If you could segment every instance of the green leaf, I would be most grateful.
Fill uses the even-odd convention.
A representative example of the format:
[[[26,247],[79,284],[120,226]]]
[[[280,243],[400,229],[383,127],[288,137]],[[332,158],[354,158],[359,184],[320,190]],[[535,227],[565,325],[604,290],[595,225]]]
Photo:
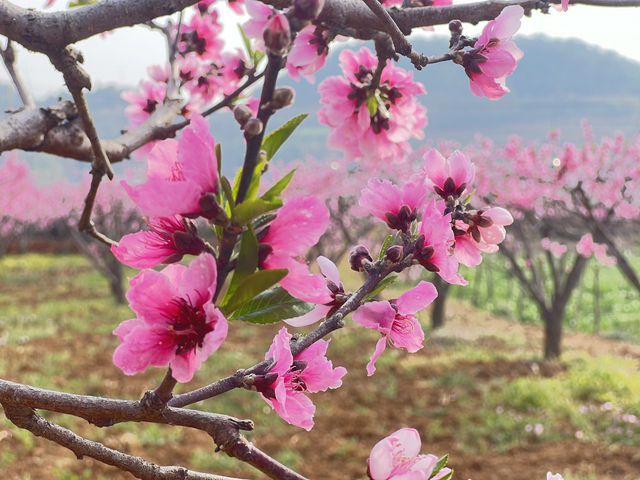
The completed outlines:
[[[438,480],[451,480],[451,479],[453,476],[454,470],[451,470],[449,473],[440,479]],[[430,477],[433,478],[433,477],[434,476]]]
[[[390,274],[378,283],[376,287],[368,294],[364,297],[363,301],[369,301],[376,297],[380,293],[386,288],[395,282],[398,276],[397,274]]]
[[[281,287],[277,286],[261,293],[248,302],[244,304],[233,312],[231,319],[243,321],[258,324],[268,324],[303,315],[314,308],[314,304],[309,304],[293,297]]]
[[[218,172],[222,172],[222,158],[221,143],[220,145],[219,143],[215,145],[215,151],[217,163]]]
[[[293,178],[296,169],[292,169],[266,192],[260,197],[265,200],[272,200],[279,197],[286,188],[290,183]]]
[[[258,250],[259,244],[252,227],[250,225],[247,230],[242,234],[241,238],[240,249],[237,258],[237,263],[228,289],[225,298],[230,298],[235,293],[242,281],[256,270],[258,266]]]
[[[250,39],[246,36],[242,27],[240,24],[237,24],[238,29],[242,38],[246,52],[247,52],[248,56],[252,61],[254,66],[255,66],[255,62],[253,62],[254,59],[254,53],[253,48],[252,48]]]
[[[228,179],[224,175],[221,179],[221,185],[227,200],[225,210],[228,216],[232,218],[235,214],[235,208],[233,192],[230,184]]]
[[[222,311],[227,315],[233,312],[241,306],[251,300],[258,295],[271,287],[287,275],[288,269],[274,269],[272,270],[262,270],[249,275],[241,281],[236,290],[226,303],[221,306]]]
[[[278,199],[268,200],[264,200],[260,198],[256,198],[247,200],[236,206],[235,213],[231,220],[238,225],[244,225],[265,214],[282,206],[282,200]]]
[[[96,0],[77,0],[75,1],[71,1],[68,6],[70,8],[74,8],[84,6],[91,5],[96,3]]]
[[[374,116],[378,109],[378,101],[375,95],[371,95],[367,97],[367,103],[366,101],[368,112],[370,117]]]
[[[256,198],[259,187],[261,176],[266,166],[266,160],[262,159],[256,166],[253,172],[250,184],[246,194],[245,199],[251,199]],[[237,198],[237,195],[242,177],[243,167],[241,167],[238,171],[234,180],[233,190],[234,198]]]
[[[394,245],[397,238],[397,232],[394,234],[388,235],[385,239],[381,247],[381,248],[380,252],[378,256],[378,260],[379,260],[383,259],[387,249],[391,246]]]
[[[448,455],[444,455],[443,457],[439,458],[435,465],[434,466],[430,478],[432,478],[437,475],[437,474],[441,469],[445,467],[448,461]]]
[[[377,104],[377,110],[382,117],[387,118],[387,119],[391,117],[391,115],[389,111],[385,105],[385,102],[381,97],[379,92],[376,92],[375,96]]]
[[[302,114],[293,118],[277,129],[265,136],[262,143],[262,150],[264,150],[266,154],[266,160],[269,161],[275,154],[281,146],[293,132],[308,115],[309,114]]]

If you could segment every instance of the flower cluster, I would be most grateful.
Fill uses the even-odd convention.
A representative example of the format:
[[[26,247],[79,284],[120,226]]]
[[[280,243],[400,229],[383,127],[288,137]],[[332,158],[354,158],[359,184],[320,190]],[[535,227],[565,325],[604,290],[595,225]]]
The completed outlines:
[[[356,53],[346,50],[340,53],[340,63],[344,77],[330,77],[319,84],[320,102],[324,105],[318,113],[319,121],[331,128],[328,140],[329,146],[343,151],[354,159],[366,157],[371,162],[380,161],[400,156],[408,147],[407,141],[411,138],[422,138],[427,121],[425,108],[417,102],[416,96],[426,92],[421,84],[414,82],[412,72],[408,72],[387,62],[378,79],[376,75],[379,60],[368,49],[362,48]]]

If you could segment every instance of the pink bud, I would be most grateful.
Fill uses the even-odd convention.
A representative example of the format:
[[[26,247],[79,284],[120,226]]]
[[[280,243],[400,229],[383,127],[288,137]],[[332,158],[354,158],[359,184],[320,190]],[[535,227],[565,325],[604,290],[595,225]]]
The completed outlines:
[[[267,23],[263,35],[265,45],[271,54],[280,55],[285,54],[291,43],[291,33],[288,20],[284,14],[275,14]]]

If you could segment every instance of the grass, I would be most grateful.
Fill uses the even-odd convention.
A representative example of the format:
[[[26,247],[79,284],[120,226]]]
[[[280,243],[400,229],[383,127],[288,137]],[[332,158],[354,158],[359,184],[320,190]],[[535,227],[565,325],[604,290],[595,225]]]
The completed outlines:
[[[254,420],[257,428],[247,437],[282,462],[312,478],[342,479],[362,478],[369,450],[380,438],[403,426],[413,426],[421,432],[424,452],[449,453],[460,478],[476,477],[473,470],[489,456],[509,462],[537,448],[557,449],[556,445],[615,445],[621,448],[614,460],[617,464],[634,461],[625,448],[640,448],[640,376],[637,359],[611,355],[590,356],[578,351],[568,355],[550,371],[538,367],[539,354],[525,348],[526,339],[504,327],[492,333],[474,325],[477,334],[464,337],[437,336],[428,340],[423,351],[413,354],[389,347],[378,360],[376,374],[367,379],[364,367],[379,336],[348,321],[347,327],[335,333],[329,351],[333,363],[349,368],[342,388],[330,393],[314,395],[317,426],[309,433],[285,424],[256,393],[239,389],[192,406]],[[112,303],[107,284],[81,257],[25,256],[0,259],[0,334],[6,354],[0,355],[0,376],[46,388],[134,399],[160,382],[164,370],[152,367],[142,374],[127,378],[110,363],[117,339],[109,333],[120,321],[132,317],[128,307]],[[162,425],[126,423],[99,430],[80,420],[59,414],[45,414],[50,419],[85,436],[161,464],[184,464],[194,469],[250,478],[263,478],[257,471],[215,451],[211,439],[199,432]],[[124,478],[97,463],[78,462],[65,451],[14,427],[5,417],[0,422],[0,470],[15,472],[8,480],[27,478],[81,479],[88,478]],[[177,387],[180,392],[260,361],[277,327],[248,326],[232,323],[226,344],[197,372],[193,385]],[[566,479],[589,480],[606,470],[603,460],[591,466],[556,463]],[[493,304],[502,305],[514,300],[498,300],[498,291],[507,287],[494,278]],[[522,478],[543,479],[539,463],[528,478],[524,472]],[[488,480],[500,478],[497,471],[476,476]],[[48,460],[34,461],[53,450]],[[424,326],[429,322],[426,312],[422,317]],[[602,298],[604,329],[605,293]],[[468,335],[473,328],[461,325]]]

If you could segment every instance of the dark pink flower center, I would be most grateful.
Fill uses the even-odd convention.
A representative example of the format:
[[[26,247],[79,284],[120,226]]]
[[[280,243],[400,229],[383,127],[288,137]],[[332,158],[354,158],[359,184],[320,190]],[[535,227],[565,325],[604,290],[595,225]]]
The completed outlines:
[[[377,134],[390,128],[389,119],[389,111],[396,102],[402,95],[399,89],[391,85],[386,81],[376,87],[372,84],[374,75],[373,71],[360,64],[358,72],[354,73],[357,82],[350,82],[351,90],[348,95],[349,100],[355,100],[355,108],[354,113],[358,113],[360,108],[364,105],[367,109],[367,103],[371,95],[377,95],[381,103],[373,114],[370,114],[370,123],[372,131]]]
[[[207,321],[206,315],[202,307],[194,307],[188,299],[179,298],[175,298],[171,301],[175,305],[175,310],[171,319],[171,333],[176,349],[176,355],[182,354],[196,348],[202,348],[205,336],[215,328],[215,321]]]

